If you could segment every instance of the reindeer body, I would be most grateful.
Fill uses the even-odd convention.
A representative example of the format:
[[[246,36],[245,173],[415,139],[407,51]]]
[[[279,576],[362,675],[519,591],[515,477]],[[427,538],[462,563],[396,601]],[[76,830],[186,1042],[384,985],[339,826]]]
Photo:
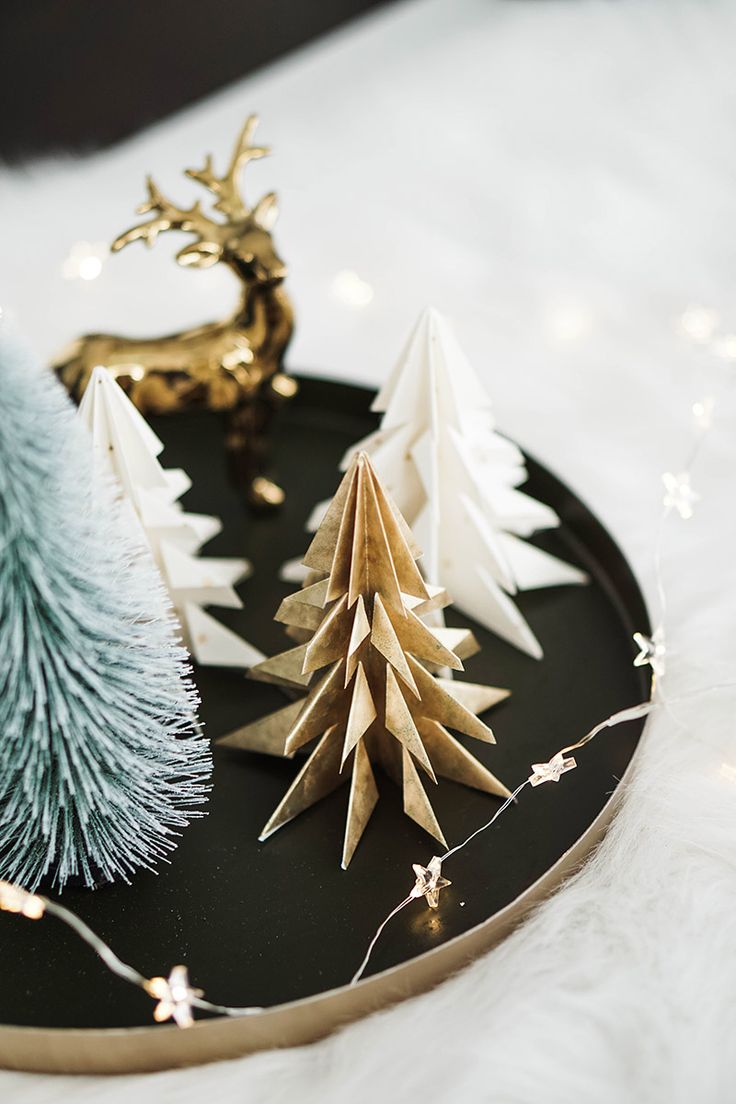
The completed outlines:
[[[277,214],[275,195],[269,193],[251,210],[246,207],[238,187],[239,172],[248,161],[269,152],[250,143],[257,120],[253,115],[246,123],[225,177],[215,177],[210,157],[202,170],[187,170],[187,175],[203,184],[218,197],[214,207],[226,215],[225,223],[205,216],[196,202],[189,211],[174,207],[163,197],[152,180],[148,180],[149,199],[139,209],[139,213],[156,212],[156,217],[129,230],[112,244],[113,253],[139,238],[151,246],[162,231],[181,230],[198,236],[176,256],[182,266],[207,267],[222,261],[234,272],[244,288],[239,306],[231,317],[178,333],[150,339],[138,339],[109,334],[92,334],[79,338],[56,359],[53,368],[78,402],[96,365],[105,365],[144,414],[167,414],[198,407],[227,414],[227,444],[236,477],[245,482],[249,498],[254,505],[279,505],[284,493],[262,474],[269,425],[276,405],[295,394],[297,384],[280,370],[293,327],[293,311],[282,285],[287,270],[274,248],[270,231]]]
[[[293,391],[294,382],[280,373],[281,362],[293,328],[291,304],[281,288],[271,287],[251,296],[251,301],[225,321],[209,323],[184,331],[151,339],[139,339],[110,334],[89,334],[77,339],[60,354],[53,366],[75,400],[79,402],[95,366],[102,364],[111,372],[142,413],[156,415],[197,408],[229,412],[276,386],[276,394],[287,398]]]

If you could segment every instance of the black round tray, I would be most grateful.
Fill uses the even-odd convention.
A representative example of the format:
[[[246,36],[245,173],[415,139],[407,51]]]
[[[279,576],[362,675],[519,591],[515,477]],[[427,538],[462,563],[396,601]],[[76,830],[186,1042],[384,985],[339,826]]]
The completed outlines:
[[[66,890],[62,898],[113,946],[118,955],[150,976],[183,961],[211,1000],[229,1004],[279,1005],[346,985],[358,965],[376,924],[412,885],[411,864],[427,861],[439,846],[402,814],[399,790],[381,777],[381,798],[347,873],[339,867],[348,788],[343,787],[261,845],[256,838],[298,768],[298,763],[216,748],[213,790],[207,817],[188,828],[170,866],[94,892]],[[471,741],[473,752],[512,788],[527,776],[532,762],[543,760],[613,712],[649,697],[649,670],[633,668],[632,632],[647,629],[648,619],[640,592],[622,553],[590,511],[554,476],[530,459],[528,492],[556,508],[563,526],[535,539],[541,547],[583,567],[591,576],[590,584],[523,593],[517,601],[545,650],[545,659],[538,663],[473,624],[483,650],[466,664],[466,678],[512,689],[512,697],[487,716],[498,738],[494,748]],[[280,413],[274,437],[275,472],[288,493],[285,508],[272,516],[252,518],[226,479],[221,423],[214,415],[182,415],[153,421],[167,448],[161,458],[166,467],[183,467],[194,481],[184,507],[221,516],[225,529],[204,551],[213,555],[247,555],[255,574],[242,585],[243,611],[211,611],[269,655],[290,645],[273,617],[280,599],[295,588],[278,581],[280,564],[306,550],[305,521],[314,503],[333,494],[339,478],[337,465],[346,447],[376,427],[369,390],[310,378],[302,380],[299,396]],[[578,841],[608,802],[636,747],[643,723],[635,722],[610,731],[579,753],[579,767],[559,783],[533,790],[492,829],[452,861],[452,882],[436,914],[417,904],[394,921],[374,953],[369,973],[388,969],[470,931],[519,897]],[[4,914],[0,919],[3,956],[0,1024],[38,1028],[121,1028],[151,1025],[152,1000],[107,972],[89,949],[52,918],[37,924]],[[245,680],[241,672],[201,667],[195,671],[207,731],[213,739],[285,703],[279,689]],[[451,847],[492,815],[498,800],[444,781],[430,796]],[[450,608],[449,624],[470,623]]]

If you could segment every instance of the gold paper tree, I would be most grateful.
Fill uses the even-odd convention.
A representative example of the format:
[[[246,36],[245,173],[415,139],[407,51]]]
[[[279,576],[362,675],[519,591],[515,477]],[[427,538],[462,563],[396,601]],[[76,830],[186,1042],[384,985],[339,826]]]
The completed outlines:
[[[421,555],[405,522],[382,487],[366,453],[360,453],[351,464],[303,560],[310,573],[307,587],[284,600],[276,615],[301,641],[299,645],[252,668],[249,676],[308,693],[303,697],[219,740],[222,745],[290,757],[305,744],[319,741],[260,835],[264,839],[350,778],[350,791],[342,864],[346,869],[379,797],[371,764],[377,764],[402,787],[405,813],[446,846],[446,842],[419,776],[419,767],[436,783],[438,775],[498,796],[509,796],[509,790],[451,735],[448,728],[493,744],[494,734],[476,715],[508,696],[505,690],[433,677],[444,668],[463,670],[461,660],[479,649],[470,630],[428,627],[420,616],[450,603],[445,591],[425,585],[415,561]]]

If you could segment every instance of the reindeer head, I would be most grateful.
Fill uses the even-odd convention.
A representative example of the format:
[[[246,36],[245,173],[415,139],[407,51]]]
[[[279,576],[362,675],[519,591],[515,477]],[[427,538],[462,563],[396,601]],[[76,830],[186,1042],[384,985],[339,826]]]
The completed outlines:
[[[186,175],[202,184],[217,197],[212,207],[226,217],[224,222],[204,215],[198,200],[189,210],[175,207],[160,192],[151,177],[147,178],[148,199],[136,209],[139,214],[154,213],[156,217],[125,232],[112,243],[111,250],[116,252],[135,240],[143,240],[150,248],[160,233],[170,230],[180,230],[197,235],[196,239],[180,250],[176,257],[179,265],[206,268],[222,261],[229,265],[245,283],[279,284],[287,274],[286,266],[274,249],[271,232],[278,214],[277,201],[274,193],[268,193],[251,209],[246,206],[240,186],[240,176],[248,162],[265,156],[270,152],[267,147],[253,146],[251,142],[258,122],[257,116],[253,115],[247,119],[237,143],[228,169],[224,177],[217,177],[213,171],[212,158],[208,154],[203,169],[186,169]]]

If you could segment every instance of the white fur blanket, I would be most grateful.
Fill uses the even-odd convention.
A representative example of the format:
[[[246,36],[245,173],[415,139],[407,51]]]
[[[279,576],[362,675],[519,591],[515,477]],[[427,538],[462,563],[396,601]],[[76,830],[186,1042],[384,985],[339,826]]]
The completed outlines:
[[[83,329],[159,330],[220,314],[233,291],[222,273],[175,272],[164,240],[151,254],[127,250],[91,282],[62,280],[59,269],[75,240],[104,241],[123,229],[149,169],[166,191],[189,202],[192,192],[178,171],[210,148],[223,158],[241,117],[256,108],[277,156],[252,168],[254,188],[278,187],[284,212],[279,234],[300,316],[291,365],[375,383],[384,377],[419,308],[429,300],[448,313],[495,397],[501,426],[546,461],[590,501],[628,553],[654,604],[652,556],[662,497],[661,473],[682,467],[691,440],[693,400],[715,396],[715,420],[691,478],[702,499],[691,522],[669,519],[663,553],[671,657],[663,690],[673,700],[706,685],[736,681],[736,365],[677,333],[675,319],[692,300],[719,310],[724,331],[736,330],[736,144],[734,137],[736,8],[726,0],[552,1],[426,0],[390,9],[284,61],[118,149],[84,161],[41,165],[0,177],[0,302],[47,354]],[[722,763],[736,768],[735,691],[723,689],[678,701],[653,719],[643,756],[613,829],[587,867],[501,947],[440,988],[302,1051],[269,1053],[213,1067],[131,1079],[65,1079],[0,1073],[0,1099],[26,1104],[48,1101],[177,1101],[310,1102],[452,1100],[520,1104],[723,1103],[736,1098],[736,787]],[[333,279],[347,268],[372,285],[373,299],[363,307],[347,305]]]

